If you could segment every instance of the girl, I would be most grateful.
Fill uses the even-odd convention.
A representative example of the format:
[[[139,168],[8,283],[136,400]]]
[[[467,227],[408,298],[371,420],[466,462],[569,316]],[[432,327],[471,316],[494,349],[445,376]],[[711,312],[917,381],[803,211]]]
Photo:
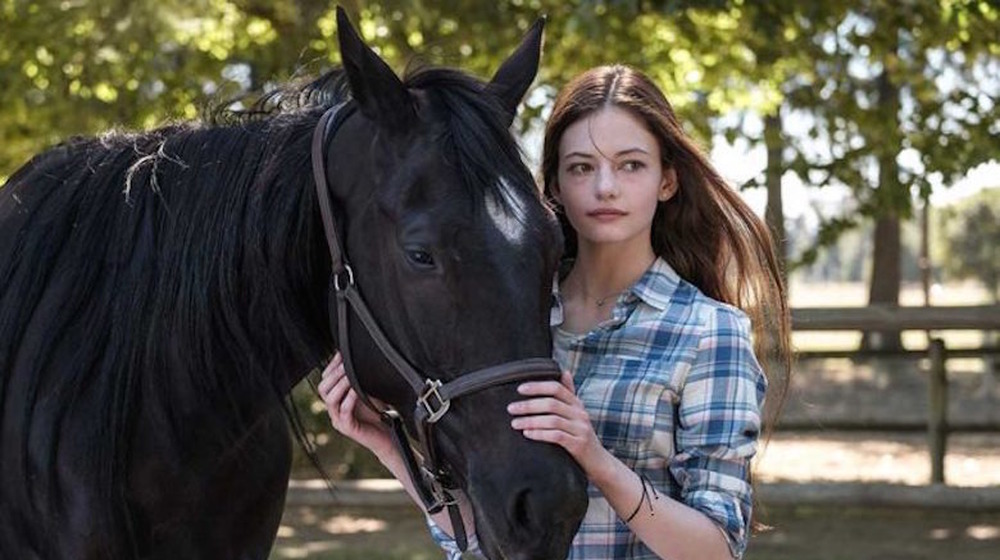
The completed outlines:
[[[785,378],[788,372],[789,325],[787,303],[772,241],[765,225],[725,182],[684,132],[666,98],[650,79],[632,68],[618,65],[594,68],[573,79],[559,94],[546,128],[542,167],[545,195],[553,202],[567,239],[565,267],[555,285],[551,318],[554,357],[566,372],[561,382],[527,382],[517,389],[525,398],[509,406],[512,427],[528,438],[561,446],[581,465],[590,482],[588,512],[572,545],[570,559],[741,559],[747,546],[753,505],[750,466],[760,434],[767,379],[761,362]],[[320,389],[335,429],[374,451],[391,472],[408,484],[401,461],[376,418],[357,402],[337,357],[326,369]],[[445,515],[430,519],[431,533],[452,558],[459,558]]]

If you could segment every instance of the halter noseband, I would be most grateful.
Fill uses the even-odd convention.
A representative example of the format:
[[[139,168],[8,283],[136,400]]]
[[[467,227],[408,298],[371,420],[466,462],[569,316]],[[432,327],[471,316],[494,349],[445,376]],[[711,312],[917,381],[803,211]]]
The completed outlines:
[[[324,165],[326,144],[355,109],[355,104],[349,100],[333,106],[322,115],[313,133],[311,156],[312,167],[323,224],[331,259],[330,295],[328,299],[330,310],[331,329],[335,329],[345,369],[352,387],[368,407],[378,412],[381,418],[390,428],[394,442],[404,459],[407,471],[427,511],[433,514],[447,506],[458,545],[464,551],[467,545],[467,539],[456,501],[449,491],[457,488],[449,473],[438,464],[433,437],[435,424],[449,411],[451,400],[496,386],[528,380],[559,379],[559,367],[551,358],[531,358],[513,361],[465,373],[447,382],[420,375],[388,339],[377,323],[356,286],[354,273],[346,258],[346,247],[342,246],[337,233]],[[354,369],[350,351],[347,309],[350,306],[384,356],[416,394],[414,422],[423,456],[421,462],[397,410],[377,406],[361,388]]]

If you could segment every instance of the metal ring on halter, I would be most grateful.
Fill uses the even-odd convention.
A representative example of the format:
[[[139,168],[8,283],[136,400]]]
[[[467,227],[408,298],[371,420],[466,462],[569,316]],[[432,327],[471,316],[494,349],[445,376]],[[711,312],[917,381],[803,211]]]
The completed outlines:
[[[346,287],[353,286],[355,282],[354,278],[353,271],[350,265],[344,264],[344,270],[339,273],[333,273],[333,282],[335,290],[339,292],[346,288]],[[347,283],[345,286],[341,286],[340,281],[341,277],[344,273],[346,271],[347,279]]]
[[[435,423],[450,409],[450,400],[446,400],[439,394],[439,389],[443,384],[440,380],[427,379],[425,383],[425,391],[417,399],[418,403],[423,406],[429,415],[425,421],[428,423]],[[432,397],[436,400],[438,408],[435,410],[435,403],[430,402]]]

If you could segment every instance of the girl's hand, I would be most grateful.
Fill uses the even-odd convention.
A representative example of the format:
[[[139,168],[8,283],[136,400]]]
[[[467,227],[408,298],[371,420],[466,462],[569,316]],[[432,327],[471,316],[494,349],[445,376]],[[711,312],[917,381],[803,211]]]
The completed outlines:
[[[340,433],[375,453],[378,456],[393,449],[391,436],[389,430],[381,421],[378,414],[361,401],[349,381],[339,351],[334,356],[323,371],[321,381],[318,386],[319,394],[324,402],[333,427]],[[383,404],[373,399],[377,406]]]
[[[554,443],[564,448],[590,476],[597,473],[609,456],[595,433],[588,414],[575,392],[571,374],[564,371],[559,381],[525,382],[518,387],[518,393],[531,397],[508,405],[508,412],[514,417],[511,424],[514,429],[521,430],[524,436],[533,440]]]

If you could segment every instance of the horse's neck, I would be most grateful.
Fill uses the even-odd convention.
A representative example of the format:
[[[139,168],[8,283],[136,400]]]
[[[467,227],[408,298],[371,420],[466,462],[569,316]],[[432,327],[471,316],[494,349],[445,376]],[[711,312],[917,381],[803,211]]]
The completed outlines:
[[[198,356],[181,367],[192,375],[218,376],[215,387],[229,386],[235,381],[243,385],[266,386],[286,393],[319,359],[328,338],[325,322],[325,287],[323,235],[316,208],[308,157],[308,137],[312,128],[306,123],[277,128],[258,123],[245,129],[238,142],[246,156],[242,166],[253,166],[253,174],[245,173],[240,181],[221,179],[215,203],[225,217],[217,224],[191,225],[215,233],[194,241],[191,249],[213,257],[198,260],[202,280],[212,283],[203,299],[215,309],[201,311],[197,326],[178,325],[189,339],[181,343],[198,349]],[[176,336],[176,327],[162,334]],[[264,375],[266,379],[246,379]]]

